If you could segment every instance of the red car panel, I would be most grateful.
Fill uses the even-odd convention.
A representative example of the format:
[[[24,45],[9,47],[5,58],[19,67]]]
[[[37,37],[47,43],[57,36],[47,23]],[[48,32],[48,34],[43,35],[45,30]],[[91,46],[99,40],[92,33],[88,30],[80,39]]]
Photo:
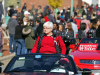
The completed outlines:
[[[82,39],[80,43],[77,45],[76,49],[74,48],[76,50],[72,50],[72,52],[68,55],[72,55],[74,59],[76,65],[78,65],[78,67],[84,69],[82,68],[95,69],[100,69],[100,62],[99,64],[100,60],[100,45],[99,47],[100,43],[100,38],[86,38]],[[97,62],[98,60],[98,63],[95,64],[95,60]],[[82,60],[84,62],[79,62]],[[82,45],[82,48],[79,46]]]

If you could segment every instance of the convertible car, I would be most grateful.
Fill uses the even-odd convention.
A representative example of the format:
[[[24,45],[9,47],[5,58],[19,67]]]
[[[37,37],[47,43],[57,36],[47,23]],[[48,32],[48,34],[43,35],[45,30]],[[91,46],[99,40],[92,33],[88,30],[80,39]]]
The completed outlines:
[[[81,69],[86,68],[87,68],[91,69],[93,73],[100,73],[100,38],[86,38],[82,39],[78,45],[77,44],[76,48],[74,48],[75,46],[72,47],[71,45],[72,49],[72,52],[68,55],[71,55],[72,56],[74,60],[76,65],[77,65],[78,68],[83,68]]]
[[[2,74],[9,75],[89,75],[91,74],[91,70],[87,69],[81,69],[80,72],[78,72],[76,66],[72,57],[67,55],[55,54],[41,54],[37,53],[39,54],[32,54],[20,55],[16,56],[10,61],[8,65],[5,69]],[[3,68],[0,68],[0,72],[1,70]]]

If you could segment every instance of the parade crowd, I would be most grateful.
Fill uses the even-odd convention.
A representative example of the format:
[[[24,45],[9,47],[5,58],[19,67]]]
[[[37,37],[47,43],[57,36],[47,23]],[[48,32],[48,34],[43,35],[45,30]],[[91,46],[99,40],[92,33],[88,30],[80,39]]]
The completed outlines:
[[[10,6],[10,10],[8,12],[9,17],[10,17],[8,21],[7,27],[6,29],[2,29],[2,27],[0,27],[0,49],[2,46],[2,30],[7,31],[8,29],[9,33],[9,38],[10,36],[9,43],[10,53],[16,53],[16,55],[22,54],[33,53],[47,53],[51,54],[52,53],[56,53],[67,54],[68,52],[67,53],[68,48],[67,44],[70,40],[70,44],[76,44],[77,42],[77,38],[79,41],[83,38],[100,38],[100,9],[97,4],[95,7],[93,4],[90,6],[85,5],[80,8],[77,6],[75,9],[73,6],[73,11],[72,13],[70,12],[71,10],[70,6],[66,7],[67,9],[64,8],[61,10],[58,8],[51,10],[51,7],[48,5],[46,5],[43,9],[41,5],[40,5],[36,8],[34,8],[34,5],[33,5],[31,10],[27,10],[27,3],[24,3],[24,5],[21,11],[22,12],[16,12],[18,11],[14,10],[14,6]],[[0,25],[2,25],[2,19],[3,9],[1,8],[2,4],[1,2],[0,4]],[[69,41],[66,44],[65,40]],[[13,49],[12,47],[13,44]]]

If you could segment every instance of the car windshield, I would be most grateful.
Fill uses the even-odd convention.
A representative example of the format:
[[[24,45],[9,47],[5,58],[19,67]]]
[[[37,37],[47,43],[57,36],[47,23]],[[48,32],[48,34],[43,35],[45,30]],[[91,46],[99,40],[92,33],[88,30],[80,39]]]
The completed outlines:
[[[71,57],[70,59],[69,56],[61,55],[57,56],[59,55],[53,55],[55,56],[51,55],[53,56],[49,55],[33,55],[31,56],[17,56],[13,58],[13,59],[7,67],[4,72],[4,73],[11,72],[44,72],[48,73],[46,72],[51,73],[69,73],[74,74],[75,70],[73,69],[75,68],[74,63]]]
[[[88,44],[93,45],[94,44],[94,45],[97,45],[97,47],[96,50],[100,50],[100,38],[84,38],[84,39],[83,38],[79,45],[78,45],[77,50],[78,48],[81,44],[88,45]],[[98,44],[98,45],[97,44]]]

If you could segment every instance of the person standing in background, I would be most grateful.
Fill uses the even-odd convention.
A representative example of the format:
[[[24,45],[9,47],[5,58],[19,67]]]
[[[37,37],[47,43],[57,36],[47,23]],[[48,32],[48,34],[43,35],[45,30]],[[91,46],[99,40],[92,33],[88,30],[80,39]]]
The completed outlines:
[[[10,5],[11,10],[10,8],[9,13],[10,17],[12,17],[12,16],[15,12],[13,4],[11,7]]]
[[[25,43],[26,45],[27,53],[30,53],[33,47],[35,42],[34,39],[34,32],[32,26],[30,26],[30,22],[28,22],[26,27],[24,28],[23,28],[22,32],[25,36]]]
[[[0,21],[1,23],[2,15],[3,13],[4,15],[3,4],[2,6],[2,1],[0,1]]]
[[[24,28],[23,21],[24,20],[20,19],[18,21],[19,26],[18,24],[15,28],[15,35],[14,39],[16,40],[16,43],[18,47],[17,48],[17,55],[21,54],[25,54],[25,37],[22,33],[22,29]]]
[[[27,25],[27,21],[29,21],[29,17],[28,17],[30,13],[27,11],[25,11],[24,14],[24,18],[23,19],[24,25]]]
[[[27,4],[25,2],[24,5],[21,11],[23,14],[24,10],[27,10]]]
[[[0,51],[2,54],[1,49],[3,44],[2,43],[2,28],[0,26]]]
[[[16,53],[16,41],[14,40],[15,32],[15,28],[18,24],[17,19],[16,21],[17,15],[18,14],[13,14],[11,18],[10,18],[8,22],[8,26],[10,38],[9,46],[10,50],[9,54],[10,53]],[[13,51],[12,48],[12,43],[13,45]]]

